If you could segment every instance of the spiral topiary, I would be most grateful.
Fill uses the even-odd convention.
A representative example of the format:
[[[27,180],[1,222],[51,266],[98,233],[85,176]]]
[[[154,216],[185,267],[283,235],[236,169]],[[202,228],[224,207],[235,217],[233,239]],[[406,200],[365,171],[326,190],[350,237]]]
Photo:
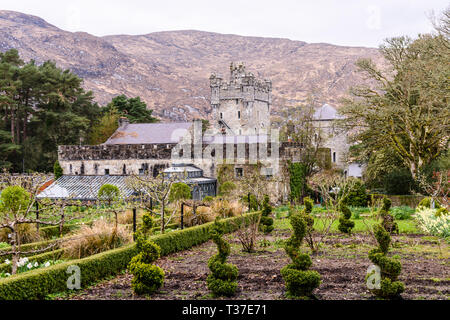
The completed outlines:
[[[379,246],[378,248],[372,249],[369,253],[369,259],[380,268],[381,276],[379,288],[370,289],[371,292],[380,297],[385,298],[390,298],[398,296],[404,291],[404,284],[397,279],[401,271],[401,263],[395,259],[387,257],[387,255],[391,241],[390,233],[384,229],[384,227],[380,224],[375,227],[374,234]],[[366,280],[371,275],[367,274]]]
[[[136,246],[139,252],[138,254],[132,258],[128,266],[128,270],[133,276],[131,285],[133,290],[136,294],[151,294],[163,286],[165,273],[160,267],[152,264],[155,261],[160,257],[161,250],[159,246],[146,238],[147,235],[153,226],[154,224],[150,215],[145,214],[143,217],[143,224],[138,232],[135,233],[136,241]]]
[[[225,261],[230,253],[230,247],[229,243],[223,240],[222,236],[224,233],[223,227],[218,218],[216,218],[211,231],[211,236],[218,249],[218,253],[210,258],[208,261],[208,266],[211,271],[207,278],[207,287],[217,296],[230,296],[234,294],[237,288],[238,267]]]
[[[394,218],[389,212],[391,205],[391,201],[389,198],[385,197],[384,196],[383,201],[382,208],[380,209],[379,214],[382,219],[382,226],[385,230],[391,234],[395,233],[398,234],[399,232],[398,224],[394,221]]]
[[[298,212],[293,212],[290,217],[290,222],[294,231],[290,238],[286,241],[285,250],[292,262],[281,269],[280,272],[286,284],[287,296],[292,298],[309,297],[312,295],[312,291],[320,285],[320,274],[316,271],[308,270],[312,263],[311,259],[309,255],[300,251],[300,246],[307,231],[308,224],[314,223],[314,220],[307,214],[312,211],[312,201],[309,199],[304,199],[305,209],[303,213]],[[308,216],[311,219],[307,221]]]
[[[261,231],[266,234],[268,234],[274,229],[273,222],[273,218],[270,216],[272,212],[272,207],[269,202],[270,200],[268,195],[265,195],[263,201],[260,224],[259,226],[260,230]]]
[[[350,220],[351,216],[351,211],[347,206],[347,205],[342,202],[339,206],[339,211],[342,213],[339,219],[339,223],[338,228],[342,233],[350,234],[355,224],[354,222]]]

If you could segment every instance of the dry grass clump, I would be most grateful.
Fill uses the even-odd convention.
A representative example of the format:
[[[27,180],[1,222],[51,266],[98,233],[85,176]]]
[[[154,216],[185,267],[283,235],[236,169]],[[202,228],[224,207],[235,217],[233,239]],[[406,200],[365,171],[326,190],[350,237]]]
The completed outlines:
[[[115,232],[114,223],[105,221],[104,219],[97,220],[90,226],[85,225],[75,232],[71,238],[64,242],[63,241],[62,247],[64,250],[64,257],[67,258],[76,259],[85,257],[116,248],[120,247],[132,241],[132,233],[120,224]]]
[[[130,209],[128,209],[118,215],[118,223],[121,224],[132,224],[133,222],[133,211]]]
[[[245,211],[245,207],[241,203],[237,201],[230,201],[224,200],[214,199],[209,207],[202,206],[196,207],[196,213],[194,216],[192,207],[185,206],[184,211],[183,224],[188,227],[214,221],[217,216],[223,217],[224,218],[229,217],[233,217],[242,215]],[[180,222],[181,209],[178,209],[177,214],[176,220],[179,224]]]
[[[26,224],[21,224],[17,227],[19,235],[20,243],[23,244],[35,242],[40,240],[40,237],[37,231],[36,224],[24,223]],[[8,234],[11,233],[10,229],[6,228],[1,228],[0,231],[0,242],[3,242],[10,243],[10,239],[8,239]]]
[[[212,211],[217,215],[218,215],[223,218],[232,217],[238,216],[245,212],[245,208],[240,202],[236,201],[221,200],[215,199],[211,206]]]

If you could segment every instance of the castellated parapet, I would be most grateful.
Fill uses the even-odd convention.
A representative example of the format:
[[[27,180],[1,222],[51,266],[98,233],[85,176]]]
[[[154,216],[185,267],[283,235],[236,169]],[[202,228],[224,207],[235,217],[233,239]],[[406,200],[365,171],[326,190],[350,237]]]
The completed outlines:
[[[272,84],[270,80],[262,80],[258,79],[250,72],[245,72],[245,67],[242,63],[236,64],[231,63],[230,68],[230,78],[226,83],[220,75],[213,74],[210,76],[211,98],[211,104],[213,111],[213,116],[218,129],[222,130],[234,135],[251,135],[267,133],[270,128],[270,110],[272,102],[271,94],[272,88]]]

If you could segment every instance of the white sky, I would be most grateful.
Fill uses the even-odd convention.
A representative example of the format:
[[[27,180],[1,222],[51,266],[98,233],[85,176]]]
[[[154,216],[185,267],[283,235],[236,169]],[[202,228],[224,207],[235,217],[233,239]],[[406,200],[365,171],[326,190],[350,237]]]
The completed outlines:
[[[441,13],[450,3],[444,0],[307,0],[246,0],[157,0],[73,0],[69,1],[35,0],[0,0],[0,10],[12,10],[35,15],[62,29],[70,31],[83,31],[99,36],[115,34],[144,34],[159,31],[190,29],[249,36],[278,37],[309,42],[323,42],[341,45],[377,47],[385,38],[402,35],[409,35],[414,37],[419,33],[426,33],[433,30],[429,17],[433,10],[437,14]]]

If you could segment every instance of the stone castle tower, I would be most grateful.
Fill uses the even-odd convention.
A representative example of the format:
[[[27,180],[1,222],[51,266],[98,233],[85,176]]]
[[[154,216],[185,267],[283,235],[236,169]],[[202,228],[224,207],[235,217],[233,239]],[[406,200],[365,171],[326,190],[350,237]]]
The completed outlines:
[[[246,135],[265,134],[270,128],[270,114],[272,83],[268,80],[262,80],[256,79],[252,73],[245,71],[245,67],[242,63],[236,64],[231,63],[230,68],[230,77],[229,82],[225,82],[220,76],[213,74],[210,76],[211,98],[211,104],[213,111],[214,123],[215,127],[223,133],[234,135]]]

